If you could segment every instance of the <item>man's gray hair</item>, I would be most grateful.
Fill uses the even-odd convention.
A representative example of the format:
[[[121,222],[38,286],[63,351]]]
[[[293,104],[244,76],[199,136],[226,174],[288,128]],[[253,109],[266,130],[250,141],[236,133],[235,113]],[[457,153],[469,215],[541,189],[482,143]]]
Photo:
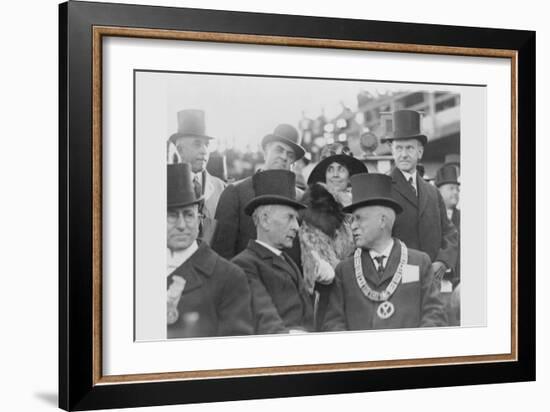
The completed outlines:
[[[391,233],[396,217],[396,213],[391,207],[383,206],[378,206],[380,214],[385,217],[385,219],[387,222],[387,230],[388,228],[390,233]]]
[[[261,205],[256,208],[253,213],[252,216],[253,221],[255,226],[258,227],[259,225],[260,219],[262,215],[270,215],[272,211],[273,205]]]

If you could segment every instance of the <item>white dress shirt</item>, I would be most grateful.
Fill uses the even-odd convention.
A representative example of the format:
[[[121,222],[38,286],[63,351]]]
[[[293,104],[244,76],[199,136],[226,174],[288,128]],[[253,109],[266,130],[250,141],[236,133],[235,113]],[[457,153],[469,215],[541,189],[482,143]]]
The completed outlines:
[[[382,264],[384,268],[386,268],[388,259],[394,244],[394,240],[392,238],[391,241],[387,247],[380,253],[379,253],[373,249],[369,249],[369,253],[375,265],[377,270],[379,269],[379,265],[375,257],[381,256],[383,255],[384,257],[382,261]]]
[[[256,239],[255,241],[266,248],[271,251],[278,256],[282,255],[282,251],[271,246],[266,243]]]
[[[414,188],[415,193],[418,194],[417,184],[416,175],[416,171],[413,172],[413,174],[411,174],[407,172],[401,171],[406,181],[410,184],[409,179],[412,178],[412,185]]]
[[[187,249],[180,250],[173,252],[167,248],[167,277],[176,269],[180,266],[194,254],[198,249],[198,244],[195,240]]]

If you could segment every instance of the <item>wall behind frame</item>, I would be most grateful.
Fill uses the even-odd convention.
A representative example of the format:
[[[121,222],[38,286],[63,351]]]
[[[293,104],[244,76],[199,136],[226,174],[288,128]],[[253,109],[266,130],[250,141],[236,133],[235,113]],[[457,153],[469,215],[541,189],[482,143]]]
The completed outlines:
[[[0,204],[0,247],[2,251],[0,299],[3,339],[0,361],[3,366],[1,384],[8,389],[2,396],[3,409],[13,411],[51,411],[57,404],[57,121],[57,0],[31,0],[26,2],[7,2],[1,6],[0,34],[2,39],[3,63],[0,67],[0,111],[2,115],[1,129],[0,170],[3,200]],[[496,9],[494,3],[469,0],[454,3],[434,1],[355,2],[351,0],[329,1],[297,1],[258,2],[247,0],[148,1],[147,4],[368,19],[537,30],[537,136],[550,136],[550,129],[544,120],[550,108],[545,97],[550,91],[548,78],[542,73],[550,73],[550,31],[543,10],[543,1],[501,1]],[[389,410],[454,411],[473,410],[487,400],[496,411],[521,410],[527,400],[535,404],[543,402],[543,390],[550,385],[550,365],[548,351],[538,350],[537,382],[452,388],[224,403],[139,409],[145,411],[246,411],[314,410],[319,411],[381,409]],[[543,299],[550,286],[542,260],[544,248],[550,245],[544,234],[550,230],[550,223],[541,216],[538,220],[537,348],[549,347],[550,327],[544,316],[550,312],[550,304]],[[544,166],[550,147],[548,139],[538,138],[539,195],[537,210],[543,210],[550,200]],[[143,3],[136,0],[123,3]]]

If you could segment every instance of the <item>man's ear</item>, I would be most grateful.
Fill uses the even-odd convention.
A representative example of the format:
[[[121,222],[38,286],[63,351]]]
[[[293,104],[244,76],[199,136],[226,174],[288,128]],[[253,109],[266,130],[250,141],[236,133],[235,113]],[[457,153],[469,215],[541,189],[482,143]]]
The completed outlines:
[[[419,147],[418,149],[419,155],[419,160],[421,160],[423,156],[424,148],[423,144],[422,143],[418,143]]]

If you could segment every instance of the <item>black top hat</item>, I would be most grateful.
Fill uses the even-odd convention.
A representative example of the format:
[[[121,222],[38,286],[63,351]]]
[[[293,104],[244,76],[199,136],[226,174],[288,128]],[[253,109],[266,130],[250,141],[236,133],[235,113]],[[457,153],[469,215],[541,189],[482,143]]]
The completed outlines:
[[[458,180],[459,176],[458,167],[455,165],[449,164],[444,165],[437,171],[435,179],[435,185],[438,187],[445,184],[461,184]]]
[[[197,191],[193,182],[191,167],[188,163],[180,163],[176,164],[171,164],[167,165],[167,208],[178,207],[182,207],[187,206],[201,202],[203,199]]]
[[[306,206],[296,201],[295,173],[285,170],[266,170],[258,172],[252,176],[252,180],[255,196],[244,208],[245,213],[250,216],[259,205],[280,204],[289,206],[298,209],[304,209]]]
[[[262,148],[265,152],[265,146],[269,143],[274,141],[278,141],[282,142],[291,146],[295,153],[297,160],[303,157],[305,153],[305,149],[299,144],[300,140],[298,130],[294,126],[287,124],[279,124],[275,129],[273,133],[265,136],[262,140]]]
[[[333,144],[324,147],[321,156],[321,161],[315,166],[310,175],[307,183],[310,185],[319,182],[326,182],[326,170],[334,162],[341,164],[348,170],[350,177],[356,174],[363,173],[368,173],[368,170],[365,164],[361,161],[353,157],[353,155],[347,146],[340,144]]]
[[[175,144],[176,140],[181,137],[199,137],[209,139],[214,139],[213,137],[206,135],[205,114],[202,110],[189,109],[180,111],[177,113],[178,127],[178,131],[170,136],[169,140]]]
[[[226,157],[223,153],[215,152],[210,154],[206,167],[208,173],[223,180],[223,181],[227,181],[227,172]]]
[[[393,113],[393,130],[389,137],[380,140],[384,142],[390,142],[396,140],[400,140],[415,139],[421,142],[425,146],[427,143],[427,137],[421,133],[421,113],[414,110],[398,110]]]
[[[392,178],[384,174],[375,173],[371,174],[359,174],[355,175],[351,178],[352,192],[352,204],[343,208],[344,212],[351,213],[357,208],[365,206],[372,206],[376,205],[390,207],[397,213],[401,213],[402,208],[396,200],[392,196]]]

